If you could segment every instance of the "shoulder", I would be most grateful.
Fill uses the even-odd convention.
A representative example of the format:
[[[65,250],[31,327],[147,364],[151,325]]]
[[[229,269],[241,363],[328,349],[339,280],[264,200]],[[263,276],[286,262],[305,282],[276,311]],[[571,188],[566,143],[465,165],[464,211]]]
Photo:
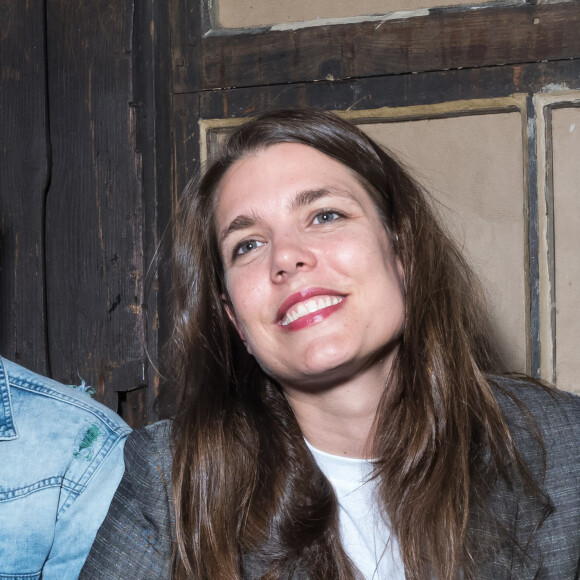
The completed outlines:
[[[491,378],[495,395],[503,417],[518,449],[534,473],[539,473],[546,468],[557,472],[557,465],[566,464],[569,470],[566,476],[574,476],[580,480],[580,398],[574,394],[543,385],[531,379],[524,377],[503,376]]]
[[[162,420],[149,425],[132,433],[130,438],[133,445],[137,448],[151,449],[157,453],[161,453],[165,451],[169,450],[172,425],[172,420]]]
[[[127,501],[134,502],[134,509],[140,512],[158,513],[164,518],[168,515],[167,508],[171,506],[173,497],[172,484],[171,421],[165,420],[156,423],[131,433],[127,439],[124,450],[125,473],[118,490],[118,495],[124,496]],[[126,508],[122,505],[121,511]]]
[[[495,396],[511,436],[531,475],[546,495],[547,502],[529,494],[529,490],[516,482],[511,485],[497,485],[491,500],[495,515],[503,519],[506,529],[511,530],[520,545],[526,546],[526,559],[520,560],[516,550],[506,559],[522,571],[520,575],[514,573],[514,577],[537,577],[532,571],[537,567],[541,577],[568,578],[576,576],[580,554],[580,398],[573,394],[549,387],[523,376],[489,377]]]
[[[19,577],[43,571],[43,577],[76,578],[123,473],[123,445],[130,429],[114,412],[93,400],[87,393],[68,387],[0,358],[0,465],[8,465],[11,469],[0,469],[0,546],[10,544],[12,538],[21,538],[19,548],[0,557],[3,568]]]
[[[37,492],[44,491],[57,494],[59,518],[83,492],[98,473],[106,469],[122,472],[123,462],[122,447],[130,429],[113,411],[91,399],[89,395],[41,376],[6,360],[0,358],[0,458],[2,463],[11,466],[10,470],[0,471],[0,500],[14,500],[40,496]]]
[[[0,416],[0,438],[16,438],[33,425],[36,431],[44,425],[50,425],[51,420],[59,422],[59,432],[63,437],[67,432],[67,427],[87,420],[93,427],[93,435],[98,427],[100,433],[115,437],[123,438],[131,431],[125,422],[112,410],[92,399],[84,382],[79,387],[63,385],[49,378],[40,375],[0,357],[0,396],[4,405],[4,417]]]
[[[146,473],[152,474],[155,478],[159,477],[159,483],[165,485],[170,481],[172,465],[171,440],[171,433],[172,421],[164,420],[135,431],[130,434],[125,445],[125,460],[127,477],[134,481],[133,485],[139,485],[144,482]]]
[[[146,579],[165,578],[170,576],[171,553],[175,521],[171,480],[171,450],[170,445],[171,421],[163,421],[134,432],[128,437],[125,448],[125,473],[111,504],[108,514],[98,533],[80,577],[90,579],[95,578],[122,579],[130,577]]]
[[[114,515],[115,511],[124,519],[128,506],[134,514],[148,514],[146,519],[153,520],[171,520],[173,496],[172,487],[172,457],[170,445],[171,421],[165,420],[133,432],[127,439],[124,450],[125,473],[119,487],[109,515]]]
[[[1,478],[6,489],[25,487],[48,478],[66,478],[81,486],[76,493],[88,482],[97,468],[125,439],[131,430],[116,413],[91,398],[89,394],[37,374],[0,357],[0,450],[3,459],[15,467],[8,473],[4,473]],[[38,448],[42,448],[42,458],[36,462],[29,459],[38,455]]]
[[[532,420],[539,430],[543,438],[551,438],[560,436],[565,432],[580,439],[580,397],[574,394],[541,384],[527,377],[513,376],[493,376],[491,380],[496,398],[504,419],[510,428],[521,428]]]

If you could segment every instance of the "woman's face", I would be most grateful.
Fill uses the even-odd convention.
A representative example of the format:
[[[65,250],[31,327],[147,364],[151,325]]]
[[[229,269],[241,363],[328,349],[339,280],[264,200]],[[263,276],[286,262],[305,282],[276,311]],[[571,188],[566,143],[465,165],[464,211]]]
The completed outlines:
[[[307,145],[290,143],[274,145],[239,160],[227,171],[219,186],[216,218],[220,251],[224,264],[227,293],[224,299],[228,313],[246,347],[267,374],[284,386],[325,385],[355,377],[359,373],[377,369],[386,378],[404,326],[404,298],[401,265],[394,255],[388,238],[368,193],[345,166]]]

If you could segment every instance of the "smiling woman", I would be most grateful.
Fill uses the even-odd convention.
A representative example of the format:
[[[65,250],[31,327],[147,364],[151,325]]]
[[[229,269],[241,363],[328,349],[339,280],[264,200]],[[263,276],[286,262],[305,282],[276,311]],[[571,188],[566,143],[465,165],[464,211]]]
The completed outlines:
[[[154,425],[130,436],[126,448],[126,473],[82,573],[84,578],[305,579],[418,579],[576,577],[580,560],[580,400],[526,378],[496,375],[483,298],[477,279],[432,212],[428,198],[399,163],[356,128],[327,112],[290,110],[269,113],[237,129],[201,179],[190,184],[184,194],[176,238],[174,270],[175,322],[173,362],[182,394],[181,411],[173,422]]]
[[[243,342],[265,372],[282,387],[295,410],[300,401],[310,408],[320,406],[313,390],[341,383],[349,387],[341,390],[347,398],[340,405],[353,409],[352,390],[360,401],[373,401],[375,406],[383,391],[404,324],[404,306],[402,272],[373,202],[362,185],[345,166],[306,145],[293,143],[274,145],[240,160],[227,171],[221,182],[216,214],[216,223],[225,276],[224,305]],[[362,457],[365,441],[344,431],[329,451]],[[320,411],[324,413],[328,406],[328,396],[336,397],[339,389],[331,389]],[[374,408],[367,410],[367,432],[374,419]],[[309,440],[316,445],[316,435],[312,433]]]

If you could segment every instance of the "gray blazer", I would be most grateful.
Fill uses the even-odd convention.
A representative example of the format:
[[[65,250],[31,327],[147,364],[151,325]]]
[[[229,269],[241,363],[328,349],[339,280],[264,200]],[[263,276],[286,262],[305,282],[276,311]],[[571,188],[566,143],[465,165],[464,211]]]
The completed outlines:
[[[480,553],[476,578],[484,580],[516,579],[528,580],[534,578],[561,580],[580,578],[580,398],[563,392],[553,396],[534,386],[524,385],[503,378],[504,386],[513,392],[534,417],[540,429],[546,451],[546,474],[542,483],[543,457],[530,430],[527,415],[509,398],[497,391],[497,400],[514,439],[530,470],[550,496],[554,509],[534,535],[534,528],[539,518],[540,506],[526,495],[518,485],[509,486],[502,482],[495,484],[490,499],[496,519],[521,546],[527,546],[526,556],[510,541],[495,542],[495,548]],[[131,434],[125,446],[126,472],[80,576],[85,579],[170,579],[171,544],[174,526],[173,496],[171,482],[170,421],[163,421]],[[490,546],[490,530],[471,517],[471,530],[481,541],[482,546]],[[248,572],[253,579],[260,575]]]

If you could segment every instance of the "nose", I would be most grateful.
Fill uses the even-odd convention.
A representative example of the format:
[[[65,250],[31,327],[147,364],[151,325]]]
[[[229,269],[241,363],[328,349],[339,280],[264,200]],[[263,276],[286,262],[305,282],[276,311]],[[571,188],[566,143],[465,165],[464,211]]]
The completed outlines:
[[[317,258],[311,247],[298,234],[286,235],[277,237],[272,243],[271,266],[271,278],[273,282],[278,283],[299,272],[313,268],[317,262]]]

